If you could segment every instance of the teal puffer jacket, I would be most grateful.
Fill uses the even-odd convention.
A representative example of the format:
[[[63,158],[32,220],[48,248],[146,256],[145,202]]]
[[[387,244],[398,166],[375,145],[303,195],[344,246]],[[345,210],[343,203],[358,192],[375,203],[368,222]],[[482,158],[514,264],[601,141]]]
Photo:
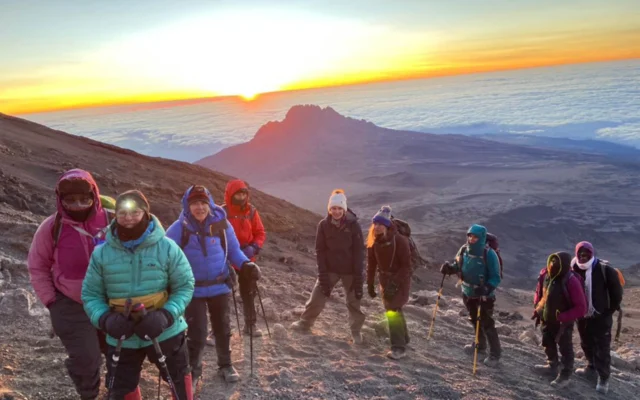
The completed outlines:
[[[152,216],[155,228],[134,251],[126,249],[110,228],[104,244],[96,247],[91,256],[90,263],[82,288],[82,302],[92,324],[98,327],[100,317],[110,310],[109,299],[123,299],[143,296],[168,290],[170,295],[163,307],[173,316],[174,323],[157,338],[160,343],[184,331],[187,327],[184,315],[186,307],[190,302],[194,291],[194,278],[187,258],[176,243],[165,236],[165,231],[156,217]],[[135,349],[149,346],[153,344],[134,335],[123,342],[123,347]],[[117,345],[117,339],[107,335],[107,343],[113,346]]]

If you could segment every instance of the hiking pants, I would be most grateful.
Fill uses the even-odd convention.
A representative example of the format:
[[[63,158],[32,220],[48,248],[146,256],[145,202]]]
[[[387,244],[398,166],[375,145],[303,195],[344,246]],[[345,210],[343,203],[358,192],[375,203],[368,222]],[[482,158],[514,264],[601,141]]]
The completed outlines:
[[[365,314],[361,311],[360,300],[356,299],[354,290],[349,290],[352,286],[354,278],[352,275],[341,275],[333,273],[328,273],[329,284],[332,290],[340,280],[346,293],[346,302],[349,315],[349,325],[352,332],[360,332],[362,326],[365,320]],[[307,327],[311,327],[324,308],[328,298],[323,294],[319,279],[317,279],[310,298],[306,303],[304,311],[300,318]]]
[[[152,345],[138,349],[122,348],[116,370],[112,394],[109,400],[119,400],[124,399],[126,395],[136,390],[138,386],[143,362],[147,358],[158,367],[164,380],[167,380],[164,372],[160,367],[154,347]],[[162,353],[166,358],[165,362],[180,399],[188,399],[187,392],[191,393],[191,388],[186,389],[191,380],[186,378],[189,374],[189,362],[184,331],[177,335],[159,343]],[[107,363],[107,385],[113,372],[111,363]],[[110,360],[115,350],[114,346],[108,345],[108,359]]]
[[[219,296],[199,298],[194,297],[186,309],[185,315],[188,323],[188,331],[187,329],[189,359],[192,372],[192,376],[194,381],[202,375],[202,362],[208,331],[207,309],[209,312],[209,317],[213,330],[219,368],[231,366],[231,355],[230,344],[231,332],[229,310],[229,294]]]
[[[100,379],[103,360],[101,355],[105,353],[107,348],[104,333],[93,326],[84,310],[83,305],[56,291],[56,301],[49,307],[51,321],[54,332],[60,339],[67,352],[68,357],[65,362],[68,373],[81,399],[92,399],[98,396],[100,388]]]
[[[599,315],[592,318],[583,318],[578,321],[578,328],[581,341],[581,345],[588,363],[588,368],[595,368],[599,376],[604,380],[609,379],[611,359],[610,353],[611,337],[611,331],[613,323],[613,319],[611,315]]]
[[[243,306],[243,309],[245,325],[247,326],[256,324],[256,315],[257,315],[255,307],[255,288],[252,286],[255,285],[255,281],[252,280],[244,274],[239,274],[238,282],[239,284],[239,290]]]
[[[479,349],[483,350],[487,348],[487,341],[489,346],[491,356],[495,358],[500,358],[501,354],[501,346],[498,334],[495,326],[495,322],[493,318],[495,298],[487,298],[483,300],[480,298],[473,298],[463,295],[463,301],[470,315],[470,321],[475,330],[476,325],[478,306],[481,305],[479,341]]]
[[[410,340],[406,320],[401,308],[399,309],[386,312],[389,327],[391,350],[397,349],[404,351]]]
[[[558,323],[548,324],[542,324],[542,342],[549,365],[556,366],[561,365],[561,375],[569,376],[573,373],[574,361],[574,352],[572,339],[574,326],[574,322],[562,325]],[[558,348],[561,355],[561,360],[558,359]],[[558,343],[555,342],[558,338]]]

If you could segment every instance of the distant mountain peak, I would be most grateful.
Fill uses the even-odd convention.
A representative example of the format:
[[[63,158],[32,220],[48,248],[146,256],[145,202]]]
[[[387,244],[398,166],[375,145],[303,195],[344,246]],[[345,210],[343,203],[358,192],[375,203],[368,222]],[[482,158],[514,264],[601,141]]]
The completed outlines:
[[[309,104],[302,105],[298,105],[292,106],[286,114],[285,121],[290,120],[325,118],[333,118],[337,117],[342,119],[346,119],[346,118],[330,107],[323,108],[317,105]]]

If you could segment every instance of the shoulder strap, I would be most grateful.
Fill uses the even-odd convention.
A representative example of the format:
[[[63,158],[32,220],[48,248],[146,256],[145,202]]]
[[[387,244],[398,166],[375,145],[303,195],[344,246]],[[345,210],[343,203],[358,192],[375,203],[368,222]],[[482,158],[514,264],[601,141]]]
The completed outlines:
[[[253,221],[254,218],[256,213],[256,208],[251,203],[250,208],[250,212],[249,217],[250,221]]]
[[[572,309],[573,303],[568,289],[568,285],[569,281],[574,274],[574,272],[572,271],[568,271],[563,278],[562,284],[563,294],[566,300]]]
[[[56,248],[59,241],[60,236],[62,228],[62,217],[57,211],[54,219],[54,223],[52,231],[52,236],[54,245],[54,249]]]
[[[184,222],[181,226],[181,237],[180,246],[184,251],[184,249],[188,243],[191,233],[192,233],[190,229],[189,230],[185,223]]]

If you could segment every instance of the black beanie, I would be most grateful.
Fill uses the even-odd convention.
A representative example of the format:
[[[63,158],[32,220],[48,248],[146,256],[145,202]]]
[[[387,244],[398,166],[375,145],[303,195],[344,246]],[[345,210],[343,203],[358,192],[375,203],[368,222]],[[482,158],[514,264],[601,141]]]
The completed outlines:
[[[150,205],[147,199],[143,193],[138,190],[129,190],[119,195],[116,200],[116,212],[125,206],[126,202],[131,201],[135,203],[136,207],[144,211],[148,218],[150,219]]]

